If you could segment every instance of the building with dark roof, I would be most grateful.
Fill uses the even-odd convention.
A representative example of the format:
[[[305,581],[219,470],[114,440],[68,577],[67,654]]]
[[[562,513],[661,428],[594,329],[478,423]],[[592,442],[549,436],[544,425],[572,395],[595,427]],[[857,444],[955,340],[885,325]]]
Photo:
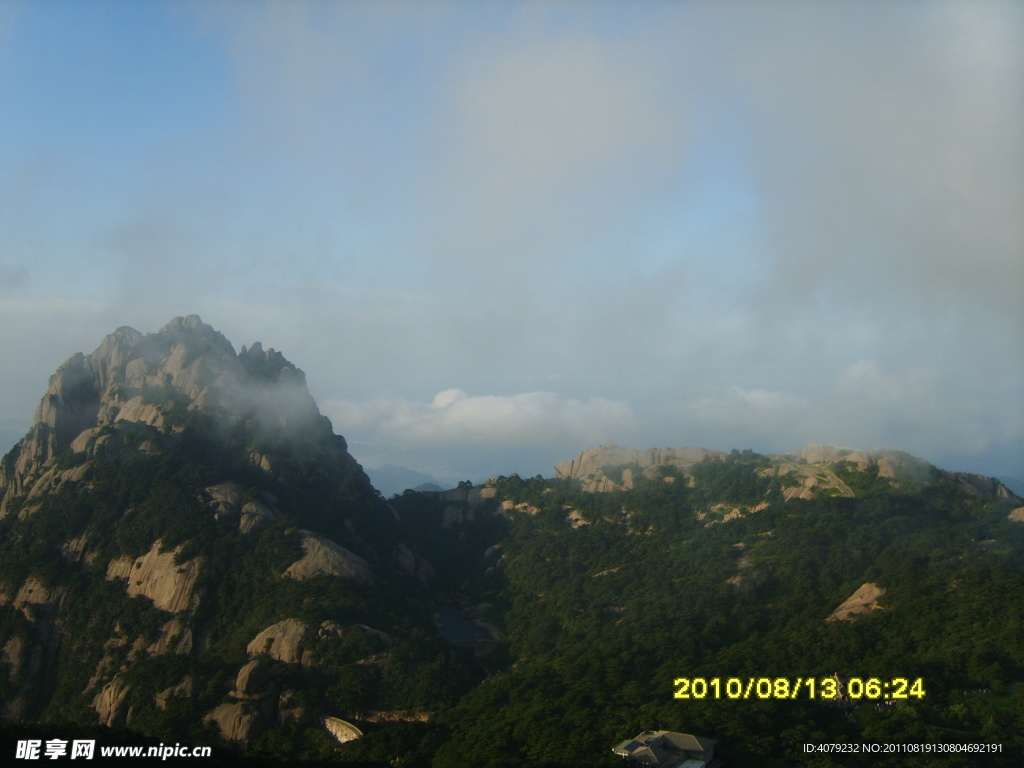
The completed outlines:
[[[708,768],[714,760],[714,750],[715,740],[682,733],[663,731],[644,731],[633,739],[624,741],[612,748],[614,753],[632,763],[644,766],[655,766],[659,768]]]

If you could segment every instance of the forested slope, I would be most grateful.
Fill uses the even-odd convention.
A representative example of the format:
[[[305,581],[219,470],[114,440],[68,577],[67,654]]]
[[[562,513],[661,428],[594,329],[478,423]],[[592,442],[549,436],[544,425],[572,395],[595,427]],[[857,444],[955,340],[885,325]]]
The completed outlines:
[[[577,758],[587,765],[621,765],[609,747],[644,729],[670,729],[719,739],[719,750],[734,766],[803,765],[985,765],[964,754],[833,756],[803,754],[808,742],[998,743],[1005,750],[991,764],[1017,765],[1024,736],[1024,525],[1007,518],[1016,500],[969,493],[963,477],[937,472],[930,481],[902,491],[870,467],[836,466],[854,496],[823,493],[817,498],[784,500],[786,480],[767,472],[767,457],[735,452],[722,458],[710,456],[687,473],[667,468],[657,479],[638,478],[632,491],[586,494],[575,480],[500,478],[493,484],[510,517],[503,545],[503,569],[474,583],[477,599],[494,599],[502,608],[511,665],[476,688],[445,716],[453,731],[433,765],[558,765]],[[803,679],[795,698],[779,698],[782,688],[774,687],[769,698],[730,696],[725,684],[731,678]],[[834,610],[866,582],[882,590],[877,609],[842,621],[828,620]],[[674,698],[680,677],[719,680],[719,696],[692,687],[689,699]],[[822,680],[833,675],[847,687],[846,701],[823,700]],[[880,689],[850,680],[909,681]],[[819,682],[815,698],[808,696],[807,677]],[[722,505],[740,509],[740,515],[723,514]]]

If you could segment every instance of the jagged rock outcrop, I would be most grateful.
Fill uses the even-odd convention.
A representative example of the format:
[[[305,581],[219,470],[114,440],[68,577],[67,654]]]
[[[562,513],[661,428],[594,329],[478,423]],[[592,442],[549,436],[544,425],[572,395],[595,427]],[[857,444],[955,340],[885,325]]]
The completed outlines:
[[[924,483],[931,478],[935,468],[929,463],[904,451],[889,449],[874,449],[868,451],[823,444],[811,444],[794,453],[772,458],[783,460],[791,457],[813,465],[828,465],[843,462],[849,462],[862,470],[876,465],[879,477],[900,481]]]
[[[153,701],[158,709],[166,709],[170,700],[178,698],[193,699],[199,693],[199,684],[195,675],[188,675],[177,684],[161,691],[156,694]]]
[[[968,495],[984,498],[992,498],[1006,500],[1019,500],[1019,498],[1002,483],[997,479],[973,473],[952,473],[958,484]]]
[[[279,518],[280,512],[276,506],[276,501],[271,495],[263,493],[251,498],[241,486],[235,483],[226,481],[204,489],[203,499],[214,509],[216,518],[237,516],[239,520],[238,526],[241,532],[248,534]]]
[[[828,616],[827,621],[849,621],[860,615],[865,615],[881,608],[877,600],[885,594],[885,590],[874,583],[869,582],[862,585],[834,611]]]
[[[320,576],[334,576],[357,582],[367,582],[371,579],[372,573],[369,563],[345,548],[326,538],[307,530],[299,531],[304,555],[284,571],[284,576],[300,581],[311,579]]]

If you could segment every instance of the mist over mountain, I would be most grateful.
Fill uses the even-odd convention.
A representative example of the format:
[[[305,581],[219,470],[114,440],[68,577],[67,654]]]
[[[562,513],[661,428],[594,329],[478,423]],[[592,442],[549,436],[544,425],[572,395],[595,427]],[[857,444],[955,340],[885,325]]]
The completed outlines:
[[[256,343],[237,351],[223,335],[192,314],[147,335],[122,326],[90,353],[72,355],[51,377],[27,433],[0,463],[0,717],[14,728],[33,724],[110,739],[108,728],[163,742],[213,745],[224,759],[422,768],[551,766],[551,744],[583,765],[622,766],[610,749],[643,729],[699,734],[730,767],[821,764],[801,747],[808,742],[1001,744],[1005,751],[986,756],[992,766],[1019,765],[1024,696],[1024,500],[992,477],[946,471],[899,449],[863,450],[819,444],[778,455],[688,447],[637,449],[605,444],[556,463],[554,478],[501,474],[481,483],[384,498],[308,393],[304,373],[279,352]],[[962,750],[879,757],[873,766],[959,766]],[[721,695],[679,696],[679,677],[719,682]],[[375,469],[382,486],[424,478],[400,466]],[[770,681],[766,695],[740,697],[731,681]]]

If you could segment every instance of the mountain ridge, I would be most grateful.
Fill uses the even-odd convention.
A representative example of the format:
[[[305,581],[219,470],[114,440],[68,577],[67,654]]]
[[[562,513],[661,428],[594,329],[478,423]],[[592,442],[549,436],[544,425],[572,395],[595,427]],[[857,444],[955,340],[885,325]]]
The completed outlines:
[[[769,464],[763,468],[762,474],[789,479],[790,487],[784,491],[785,498],[812,498],[818,493],[831,491],[844,496],[855,495],[831,469],[837,465],[850,465],[873,473],[897,488],[923,486],[942,478],[953,479],[971,492],[988,497],[1011,500],[1024,505],[1024,500],[999,480],[974,473],[952,472],[941,469],[903,450],[889,448],[868,450],[817,443],[812,443],[798,450],[780,454],[764,454]],[[555,465],[556,478],[576,479],[587,492],[605,492],[631,489],[638,474],[653,479],[660,477],[662,468],[676,469],[686,474],[700,462],[721,461],[739,451],[725,452],[696,447],[655,448],[641,450],[606,444],[597,448],[585,449],[574,459],[568,459]]]

